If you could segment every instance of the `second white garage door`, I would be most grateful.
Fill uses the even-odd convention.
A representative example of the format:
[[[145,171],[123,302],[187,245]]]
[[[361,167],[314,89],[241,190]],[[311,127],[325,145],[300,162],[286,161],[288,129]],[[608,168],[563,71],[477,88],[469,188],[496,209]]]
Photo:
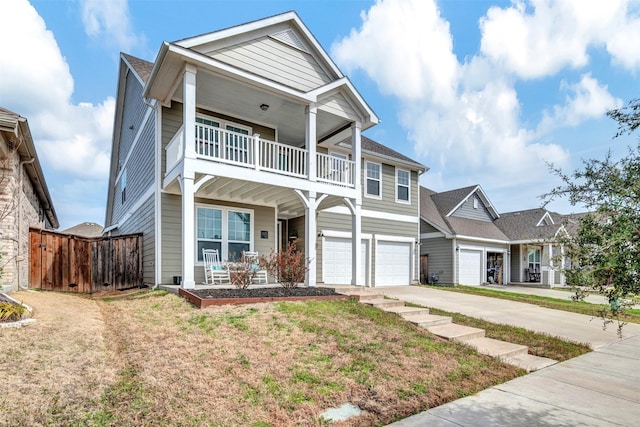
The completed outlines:
[[[326,237],[323,244],[323,282],[326,284],[351,284],[352,268],[351,262],[352,244],[350,238]],[[367,271],[366,268],[368,264],[367,259],[367,240],[362,240],[361,247],[361,281],[358,285],[366,284]]]
[[[411,282],[411,252],[412,244],[407,242],[377,241],[376,251],[375,286],[400,285],[409,285]]]
[[[465,250],[461,249],[459,252],[459,274],[458,283],[465,285],[480,285],[481,281],[481,251]]]

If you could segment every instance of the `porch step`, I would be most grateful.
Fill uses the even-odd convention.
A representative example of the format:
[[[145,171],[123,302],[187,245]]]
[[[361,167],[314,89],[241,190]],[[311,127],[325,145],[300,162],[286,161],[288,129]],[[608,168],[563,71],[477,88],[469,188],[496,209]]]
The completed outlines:
[[[515,344],[510,343],[490,338],[483,337],[481,338],[476,338],[460,341],[470,346],[480,353],[503,360],[517,356],[523,355],[527,355],[528,351],[528,347],[523,345]]]
[[[412,307],[408,307],[403,305],[403,306],[384,307],[383,309],[384,311],[397,314],[406,320],[410,320],[412,318],[416,316],[423,315],[429,315],[429,309],[425,308]]]
[[[433,326],[443,325],[451,323],[452,319],[451,317],[437,315],[425,314],[417,315],[412,317],[406,320],[426,329]]]
[[[549,358],[541,357],[528,354],[524,354],[510,357],[502,359],[503,362],[516,366],[529,372],[535,371],[558,363],[557,361]]]
[[[453,341],[461,341],[485,337],[485,331],[486,330],[453,323],[449,324],[429,327],[427,330],[432,333],[443,338]]]
[[[364,304],[370,305],[374,307],[379,308],[386,311],[387,307],[388,308],[404,307],[405,302],[396,300],[381,298],[383,299],[368,299],[363,301],[361,300]]]

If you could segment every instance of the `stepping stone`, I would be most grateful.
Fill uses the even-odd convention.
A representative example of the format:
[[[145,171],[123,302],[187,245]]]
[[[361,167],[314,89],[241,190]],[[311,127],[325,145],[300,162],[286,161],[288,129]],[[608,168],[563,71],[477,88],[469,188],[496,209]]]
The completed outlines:
[[[509,358],[520,355],[526,355],[528,352],[528,347],[523,345],[515,344],[510,343],[490,338],[483,337],[481,338],[475,338],[467,340],[462,340],[460,341],[474,348],[479,353],[502,359]]]
[[[481,338],[485,336],[485,331],[486,330],[453,323],[444,325],[434,326],[427,328],[429,332],[446,339],[453,341],[461,341],[478,338]]]
[[[525,354],[502,359],[503,362],[516,366],[525,370],[529,372],[535,371],[558,363],[557,361],[549,358],[541,357],[528,354]]]
[[[429,310],[426,308],[413,307],[401,306],[395,307],[384,307],[384,310],[391,313],[395,313],[399,315],[406,320],[408,320],[415,316],[424,315],[429,314]]]
[[[406,320],[424,328],[428,328],[434,326],[442,325],[451,323],[452,319],[451,317],[436,315],[426,314],[421,315],[417,315],[412,317]]]

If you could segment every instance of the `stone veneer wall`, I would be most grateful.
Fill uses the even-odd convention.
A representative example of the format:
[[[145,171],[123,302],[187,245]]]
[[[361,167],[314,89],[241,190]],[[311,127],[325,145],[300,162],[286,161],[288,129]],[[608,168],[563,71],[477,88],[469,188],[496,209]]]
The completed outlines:
[[[19,287],[25,288],[29,286],[29,226],[43,227],[42,215],[38,199],[24,166],[22,166],[22,188],[20,188],[20,157],[14,150],[8,152],[8,157],[0,161],[0,223],[0,266],[3,270],[0,282],[3,292],[17,291]]]

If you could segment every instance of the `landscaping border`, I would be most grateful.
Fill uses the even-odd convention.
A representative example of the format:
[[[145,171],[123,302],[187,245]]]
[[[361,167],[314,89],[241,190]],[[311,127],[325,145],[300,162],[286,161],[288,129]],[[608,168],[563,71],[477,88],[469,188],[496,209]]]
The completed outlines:
[[[346,295],[312,296],[273,297],[260,297],[238,298],[202,298],[182,288],[178,288],[178,295],[184,298],[193,305],[198,308],[204,308],[210,306],[228,305],[249,304],[268,302],[289,301],[304,301],[313,300],[317,301],[334,300],[347,300],[352,299],[352,296]]]

